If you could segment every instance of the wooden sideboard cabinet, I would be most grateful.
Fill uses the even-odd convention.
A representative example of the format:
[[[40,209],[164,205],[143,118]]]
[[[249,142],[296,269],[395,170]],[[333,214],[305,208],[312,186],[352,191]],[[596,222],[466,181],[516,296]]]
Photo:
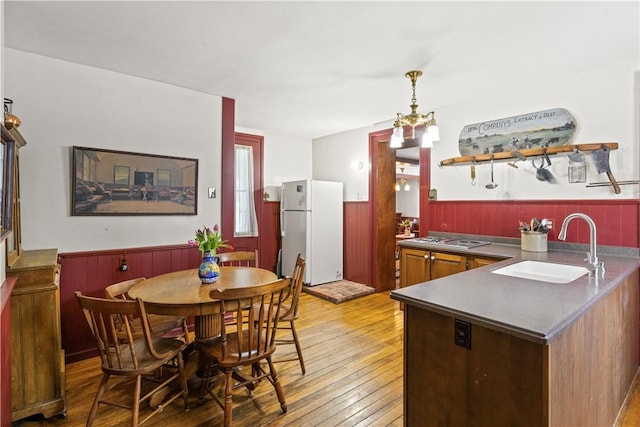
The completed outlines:
[[[58,415],[66,416],[64,351],[61,345],[61,329],[59,279],[60,271],[57,248],[40,250],[23,251],[15,262],[7,268],[6,277],[15,276],[17,280],[11,295],[11,372],[12,420],[16,421],[34,414],[42,414],[47,418]]]

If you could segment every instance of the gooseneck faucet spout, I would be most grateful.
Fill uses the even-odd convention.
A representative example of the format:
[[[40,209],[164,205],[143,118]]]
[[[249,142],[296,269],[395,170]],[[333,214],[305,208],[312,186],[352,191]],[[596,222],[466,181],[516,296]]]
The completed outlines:
[[[560,232],[558,236],[558,240],[565,240],[568,226],[571,221],[576,218],[581,218],[589,225],[590,231],[590,250],[587,256],[588,268],[590,275],[594,275],[598,272],[604,271],[604,263],[599,263],[597,255],[596,226],[593,220],[587,215],[580,213],[574,213],[567,216],[563,221]]]

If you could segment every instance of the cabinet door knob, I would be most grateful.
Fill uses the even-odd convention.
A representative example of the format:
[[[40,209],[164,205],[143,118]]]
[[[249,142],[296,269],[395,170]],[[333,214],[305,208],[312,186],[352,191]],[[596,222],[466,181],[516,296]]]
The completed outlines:
[[[428,260],[429,259],[429,255],[424,254],[426,255],[423,256],[425,260]]]
[[[435,255],[432,255],[431,258],[432,261],[436,259]]]

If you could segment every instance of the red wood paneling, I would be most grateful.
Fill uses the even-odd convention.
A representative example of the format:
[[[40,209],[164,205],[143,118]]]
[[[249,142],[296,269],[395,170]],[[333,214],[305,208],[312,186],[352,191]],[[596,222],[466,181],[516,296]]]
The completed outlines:
[[[235,99],[222,97],[222,140],[221,155],[222,159],[221,180],[221,202],[222,206],[221,219],[221,229],[223,233],[228,234],[227,230],[233,230],[234,200],[234,150],[233,146],[235,139]],[[216,152],[215,156],[219,155]]]
[[[60,294],[62,337],[62,345],[65,350],[67,363],[95,355],[94,341],[78,307],[74,294],[76,290],[88,295],[104,297],[104,288],[111,284],[138,277],[151,277],[165,273],[198,267],[202,256],[196,247],[182,245],[173,247],[139,248],[93,252],[60,254],[61,274]],[[122,258],[126,259],[128,270],[123,272],[119,269]]]
[[[554,220],[554,228],[550,235],[550,240],[555,240],[562,221],[569,213],[582,212],[592,217],[598,226],[598,244],[615,246],[638,247],[639,205],[637,200],[555,201],[432,201],[428,203],[428,230],[494,236],[519,237],[518,221],[544,217]],[[197,267],[200,261],[200,254],[196,247],[180,246],[113,250],[97,252],[59,254],[62,267],[61,281],[62,342],[69,362],[95,355],[93,341],[77,306],[73,292],[77,289],[84,294],[102,296],[106,285],[141,276],[151,277],[168,272]],[[344,279],[372,286],[374,281],[373,249],[374,245],[373,220],[371,213],[371,202],[344,202]],[[261,203],[264,223],[260,232],[260,266],[275,271],[278,251],[280,247],[279,226],[279,202]],[[583,221],[576,221],[569,226],[567,242],[589,243],[589,228]],[[125,273],[118,269],[123,256],[129,268]]]
[[[10,340],[11,322],[11,311],[10,296],[17,279],[16,277],[11,277],[6,279],[0,289],[0,427],[9,427],[12,425],[11,384],[11,344]]]
[[[371,259],[372,257],[372,227],[369,202],[344,202],[344,264],[344,279],[369,285],[373,284]]]
[[[261,227],[259,231],[260,235],[259,262],[261,268],[265,268],[272,271],[276,271],[278,252],[280,248],[280,221],[279,217],[280,211],[280,202],[261,202],[261,208],[262,214]],[[285,275],[289,275],[293,272],[281,272]]]
[[[524,201],[429,201],[429,230],[434,231],[520,238],[518,220],[529,221],[532,217],[553,219],[554,224],[548,240],[557,240],[557,235],[564,218],[574,212],[584,213],[592,218],[597,226],[597,243],[603,245],[630,247],[638,248],[639,208],[639,200],[546,200]],[[589,243],[589,229],[587,223],[577,220],[569,225],[566,242]]]

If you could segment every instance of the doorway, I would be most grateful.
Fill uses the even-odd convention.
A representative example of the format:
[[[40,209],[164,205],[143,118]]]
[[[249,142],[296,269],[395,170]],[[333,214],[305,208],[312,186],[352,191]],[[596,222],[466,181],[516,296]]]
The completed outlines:
[[[397,234],[405,232],[404,228],[399,222],[407,220],[411,222],[409,228],[410,233],[418,237],[419,229],[419,204],[420,200],[419,193],[419,180],[420,176],[419,159],[420,148],[419,146],[396,149],[396,180],[394,188],[396,193],[396,211],[397,221],[396,228]]]
[[[371,264],[372,268],[372,284],[376,291],[394,290],[395,286],[395,229],[396,225],[394,184],[395,178],[395,163],[396,159],[395,150],[389,147],[389,142],[392,129],[374,132],[369,135],[369,148],[371,165],[370,184],[370,207],[372,234]],[[421,235],[426,235],[428,231],[428,224],[430,176],[430,148],[419,148],[419,199],[419,226]],[[405,141],[404,148],[411,147],[410,143]],[[420,140],[421,132],[416,139]],[[413,145],[418,147],[417,140]]]

